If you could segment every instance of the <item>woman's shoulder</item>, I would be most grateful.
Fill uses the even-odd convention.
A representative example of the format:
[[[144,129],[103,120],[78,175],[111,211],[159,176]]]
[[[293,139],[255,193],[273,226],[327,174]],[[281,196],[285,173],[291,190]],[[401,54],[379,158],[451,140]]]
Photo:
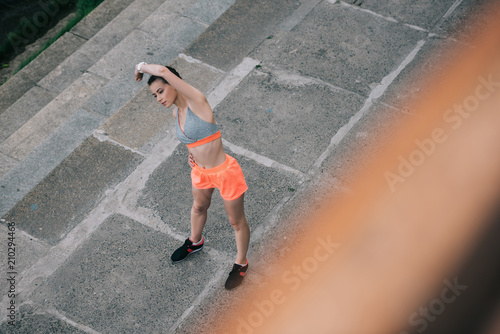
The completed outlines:
[[[189,101],[188,106],[188,110],[189,110],[197,116],[205,121],[213,123],[214,119],[213,111],[212,110],[208,102],[204,103],[196,103],[194,104]]]

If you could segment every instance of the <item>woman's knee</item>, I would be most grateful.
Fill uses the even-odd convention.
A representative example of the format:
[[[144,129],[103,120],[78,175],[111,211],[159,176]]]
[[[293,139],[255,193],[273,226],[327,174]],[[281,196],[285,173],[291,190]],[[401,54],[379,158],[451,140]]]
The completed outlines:
[[[210,200],[203,203],[200,203],[196,201],[194,201],[192,207],[192,211],[197,214],[205,214],[210,206],[210,202],[211,202]]]
[[[235,231],[238,231],[248,225],[246,218],[243,216],[244,217],[237,218],[229,217],[229,222]]]

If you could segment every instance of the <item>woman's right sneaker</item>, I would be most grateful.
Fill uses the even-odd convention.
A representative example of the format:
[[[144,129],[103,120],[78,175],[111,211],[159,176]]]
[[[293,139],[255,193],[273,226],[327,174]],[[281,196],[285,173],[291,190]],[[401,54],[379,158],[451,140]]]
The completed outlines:
[[[225,287],[227,290],[231,290],[239,286],[242,282],[247,270],[248,270],[248,260],[247,260],[245,265],[240,265],[235,263],[232,270],[229,274],[229,276],[226,281],[225,283]]]
[[[191,254],[199,251],[203,248],[204,242],[204,240],[202,236],[201,242],[197,245],[193,245],[193,243],[189,238],[187,239],[186,240],[182,246],[175,250],[171,257],[171,260],[175,263],[183,261],[187,256]]]

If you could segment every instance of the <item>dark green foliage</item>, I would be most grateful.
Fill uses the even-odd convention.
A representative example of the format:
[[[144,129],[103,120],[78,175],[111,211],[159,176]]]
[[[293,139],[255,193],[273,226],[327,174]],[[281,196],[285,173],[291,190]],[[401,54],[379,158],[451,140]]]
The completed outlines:
[[[98,6],[103,0],[71,0],[63,5],[57,4],[60,13],[64,12],[73,11],[75,15],[57,34],[48,41],[37,51],[31,55],[21,63],[17,71],[20,70],[28,64],[52,44],[60,37],[70,30],[82,19]],[[28,19],[24,18],[20,20],[19,25],[8,34],[6,39],[0,46],[0,59],[5,59],[12,55],[16,51],[13,41],[17,42],[21,40],[27,43],[33,42],[42,33],[44,29],[57,23],[53,21],[60,19],[60,15],[55,15],[42,27],[38,27],[40,32],[29,40],[24,32],[30,29],[30,25],[34,26],[33,18]],[[48,4],[53,5],[57,1],[53,0]],[[18,44],[24,46],[24,45],[20,43]]]

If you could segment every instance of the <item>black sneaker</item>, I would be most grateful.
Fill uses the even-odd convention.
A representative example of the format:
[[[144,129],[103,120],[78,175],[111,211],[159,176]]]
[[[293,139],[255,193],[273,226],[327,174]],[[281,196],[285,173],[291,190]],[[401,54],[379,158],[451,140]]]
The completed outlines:
[[[225,287],[227,290],[231,290],[239,286],[242,282],[246,272],[248,269],[248,259],[247,262],[245,266],[240,265],[235,263],[232,270],[229,274],[229,276],[225,283]]]
[[[182,246],[175,250],[171,257],[171,260],[175,263],[183,261],[187,256],[191,254],[199,251],[203,248],[204,242],[203,236],[201,242],[201,243],[197,245],[193,245],[192,241],[189,238],[185,240],[184,244]]]

